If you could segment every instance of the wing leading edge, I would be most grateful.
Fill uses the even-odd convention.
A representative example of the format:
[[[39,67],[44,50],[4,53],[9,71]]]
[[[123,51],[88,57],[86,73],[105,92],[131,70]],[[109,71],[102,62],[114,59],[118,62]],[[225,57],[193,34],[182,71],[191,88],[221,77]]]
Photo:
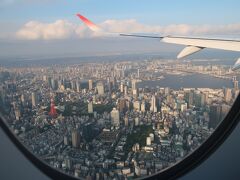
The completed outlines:
[[[99,31],[107,33],[109,33],[121,36],[134,37],[149,38],[158,39],[163,42],[176,44],[183,45],[187,46],[178,54],[177,58],[182,58],[188,56],[201,50],[205,48],[221,49],[222,50],[236,51],[240,52],[240,40],[221,39],[201,38],[186,37],[172,36],[160,36],[153,34],[155,35],[148,35],[125,33],[117,33],[107,32],[103,30],[89,20],[83,16],[79,14],[76,15],[93,31]],[[235,70],[240,69],[240,61],[238,60],[234,65],[232,70]]]

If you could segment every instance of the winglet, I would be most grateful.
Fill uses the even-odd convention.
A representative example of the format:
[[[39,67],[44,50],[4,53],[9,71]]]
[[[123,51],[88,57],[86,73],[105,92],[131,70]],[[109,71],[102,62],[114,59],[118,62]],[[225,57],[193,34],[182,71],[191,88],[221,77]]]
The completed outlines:
[[[100,28],[92,22],[85,17],[80,14],[76,14],[76,16],[78,16],[91,30],[95,32],[99,32],[102,31],[101,28]]]
[[[240,57],[235,63],[233,67],[232,68],[233,71],[240,69]]]
[[[178,54],[177,58],[179,59],[190,55],[199,51],[203,49],[203,47],[192,46],[188,46],[186,47]]]

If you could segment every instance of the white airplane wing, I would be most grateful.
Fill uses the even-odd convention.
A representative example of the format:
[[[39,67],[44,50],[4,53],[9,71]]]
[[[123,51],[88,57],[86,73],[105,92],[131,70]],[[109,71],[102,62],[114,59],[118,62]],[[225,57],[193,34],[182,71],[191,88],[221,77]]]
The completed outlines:
[[[108,33],[121,36],[141,37],[144,38],[156,38],[162,41],[163,42],[176,44],[185,45],[187,46],[178,54],[177,58],[182,58],[197,52],[205,48],[222,49],[220,50],[240,51],[240,40],[220,39],[200,38],[187,37],[173,36],[164,36],[152,35],[148,35],[121,33],[107,32],[100,28],[89,20],[83,16],[79,14],[76,15],[92,30],[92,31]],[[236,70],[240,68],[240,57],[236,62],[232,69]]]

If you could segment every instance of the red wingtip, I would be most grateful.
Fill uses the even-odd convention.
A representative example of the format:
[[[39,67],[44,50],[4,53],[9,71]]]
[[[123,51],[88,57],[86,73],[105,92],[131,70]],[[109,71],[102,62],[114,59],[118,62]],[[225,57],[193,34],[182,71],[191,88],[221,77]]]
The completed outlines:
[[[86,25],[90,27],[95,27],[93,28],[97,27],[97,26],[85,17],[78,13],[79,14],[76,14]]]
[[[85,17],[78,13],[76,14],[89,28],[93,31],[101,31],[101,29],[92,22]]]

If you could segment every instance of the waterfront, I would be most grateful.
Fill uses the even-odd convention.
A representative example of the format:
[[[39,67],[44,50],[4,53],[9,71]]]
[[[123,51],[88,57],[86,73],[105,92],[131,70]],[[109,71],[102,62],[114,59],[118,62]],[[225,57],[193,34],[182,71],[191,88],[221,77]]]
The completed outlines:
[[[198,74],[186,74],[185,76],[177,75],[164,75],[165,78],[161,80],[157,80],[153,81],[149,80],[150,81],[143,81],[138,83],[138,87],[141,88],[145,88],[146,86],[150,88],[154,88],[158,86],[161,87],[169,87],[176,90],[182,88],[180,87],[189,88],[214,88],[212,89],[219,88],[227,87],[232,88],[233,86],[232,80],[222,79],[206,75]]]

